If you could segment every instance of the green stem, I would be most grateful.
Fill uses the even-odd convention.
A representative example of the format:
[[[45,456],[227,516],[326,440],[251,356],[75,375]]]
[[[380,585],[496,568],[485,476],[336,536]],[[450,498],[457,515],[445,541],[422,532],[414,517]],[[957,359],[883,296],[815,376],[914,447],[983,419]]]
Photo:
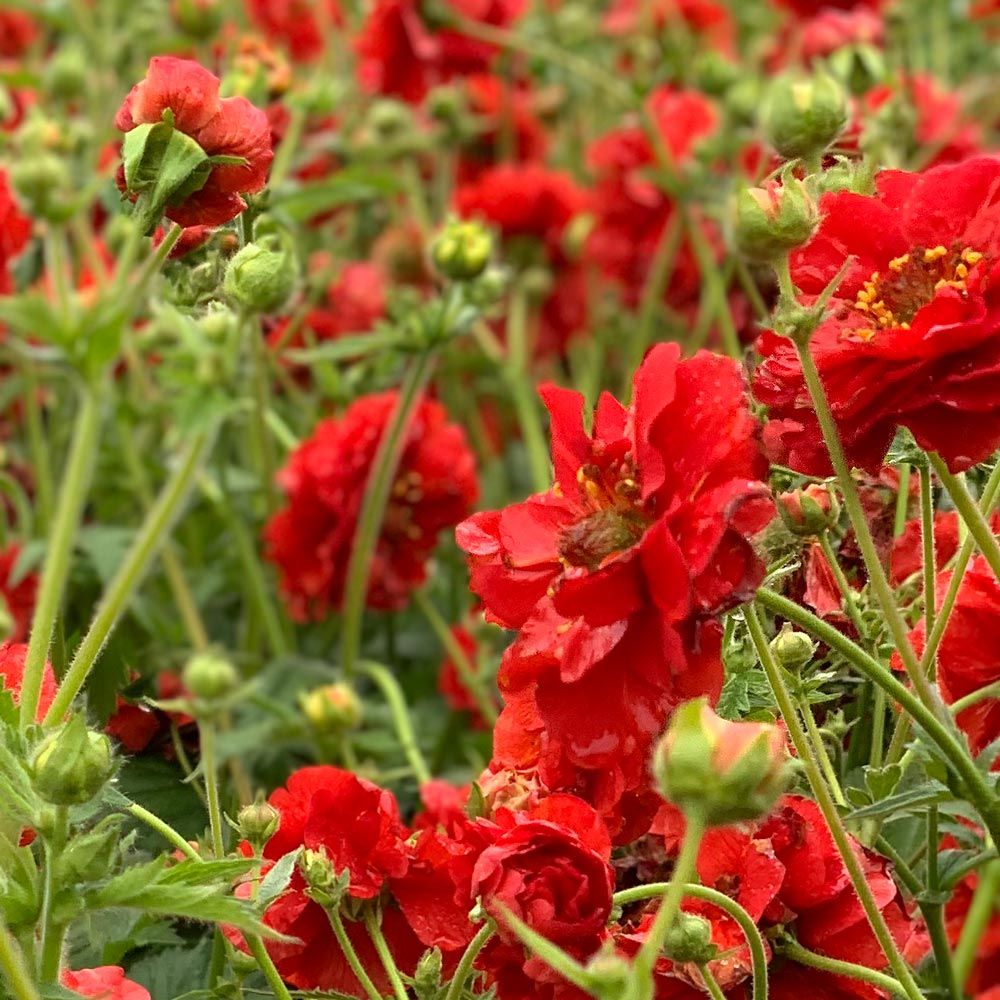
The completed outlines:
[[[67,579],[76,536],[80,524],[98,449],[101,414],[99,392],[91,386],[85,386],[83,393],[66,467],[60,487],[57,507],[47,544],[46,556],[33,617],[21,691],[20,728],[22,732],[36,719],[43,673]]]
[[[394,725],[400,745],[418,781],[422,785],[431,780],[432,776],[416,739],[403,693],[394,675],[383,665],[363,660],[357,667],[374,681],[382,692],[390,709]]]
[[[526,376],[505,366],[504,374],[509,389],[528,457],[528,462],[533,492],[545,492],[551,484],[551,469],[548,449],[537,400],[530,382]]]
[[[474,962],[485,945],[494,932],[494,926],[488,922],[481,927],[465,950],[459,962],[443,1000],[461,1000],[467,982],[473,970]]]
[[[282,979],[261,938],[257,935],[247,934],[245,939],[250,952],[268,983],[272,992],[277,1000],[292,1000],[292,996]]]
[[[39,981],[44,984],[53,983],[58,980],[61,969],[63,935],[66,928],[56,923],[54,917],[54,907],[55,895],[58,890],[55,879],[59,856],[65,846],[69,833],[68,806],[56,806],[54,812],[53,832],[45,841],[44,857],[42,910],[39,924],[41,931],[41,946],[39,950]]]
[[[202,432],[191,441],[183,457],[162,490],[156,503],[149,511],[124,560],[106,589],[90,626],[75,653],[43,724],[51,727],[62,718],[83,686],[92,667],[113,629],[134,595],[152,560],[183,508],[198,471],[210,449],[212,434]]]
[[[808,736],[825,778],[838,805],[842,807],[847,804],[841,788],[839,780],[828,753],[821,733],[816,723],[811,706],[803,697],[800,701],[800,709],[802,717],[805,723]]]
[[[896,539],[903,534],[907,518],[909,495],[909,485],[912,472],[910,464],[905,463],[899,466],[899,480],[894,517],[893,535]]]
[[[873,932],[890,966],[909,1000],[922,1000],[922,995],[909,967],[899,951],[866,878],[863,869],[839,814],[836,803],[810,750],[809,743],[799,722],[795,707],[784,681],[781,671],[770,650],[756,607],[747,604],[745,611],[749,631],[796,751],[818,804]]]
[[[767,1000],[768,990],[767,972],[768,958],[763,939],[755,922],[739,903],[715,889],[695,884],[688,884],[684,889],[685,895],[711,903],[724,911],[736,921],[745,935],[751,955],[753,974],[753,987],[752,1000]],[[620,906],[663,895],[669,883],[652,883],[617,892],[613,898],[615,905]]]
[[[699,970],[708,993],[712,1000],[726,1000],[725,996],[722,992],[718,984],[707,963],[700,963]]]
[[[213,718],[204,717],[199,720],[201,763],[208,807],[212,848],[215,859],[222,859],[225,855],[223,836],[222,815],[219,791],[216,746],[216,724]]]
[[[1000,831],[1000,810],[989,782],[977,767],[958,738],[953,726],[946,726],[902,683],[887,669],[839,631],[800,606],[767,588],[760,588],[756,599],[762,606],[801,627],[842,655],[861,674],[878,686],[922,727],[967,786],[970,797],[994,839]]]
[[[269,516],[278,508],[278,498],[276,479],[277,460],[275,456],[274,443],[267,421],[267,414],[270,408],[269,393],[269,357],[259,319],[256,315],[243,316],[244,335],[248,338],[251,369],[251,377],[254,400],[252,417],[253,433],[266,504],[266,511]]]
[[[833,959],[808,950],[797,943],[786,939],[775,949],[778,953],[802,965],[834,974],[848,977],[871,984],[899,996],[912,996],[900,981],[882,973],[853,963]]]
[[[949,469],[941,457],[934,453],[929,453],[928,458],[937,475],[947,491],[961,518],[967,526],[976,546],[988,562],[995,576],[1000,580],[1000,543],[994,535],[986,517],[965,486]]]
[[[972,971],[980,942],[994,915],[1000,895],[1000,860],[994,860],[987,865],[980,876],[954,954],[954,971],[959,985],[964,989]]]
[[[470,661],[464,649],[457,640],[426,591],[421,589],[414,592],[413,597],[414,602],[424,615],[448,655],[454,664],[464,687],[473,698],[482,717],[492,727],[496,723],[498,716],[496,706],[485,686],[481,675]]]
[[[645,982],[651,977],[667,936],[681,906],[687,885],[695,877],[698,853],[706,828],[704,817],[695,810],[688,809],[685,813],[685,832],[670,883],[665,891],[653,922],[639,951],[634,960],[634,966],[640,982]]]
[[[718,322],[723,346],[727,354],[738,360],[742,357],[743,351],[729,305],[725,286],[722,280],[720,269],[715,260],[711,245],[706,237],[700,220],[683,204],[681,210],[684,222],[684,226],[699,266],[699,271],[704,290],[714,305],[714,314]]]
[[[348,679],[353,673],[360,649],[362,623],[372,563],[394,479],[402,453],[405,447],[412,417],[430,377],[434,356],[428,351],[415,358],[406,373],[400,387],[394,412],[385,430],[366,483],[360,514],[355,531],[345,583],[341,629],[341,667]]]
[[[330,923],[342,952],[350,967],[370,1000],[382,1000],[378,991],[362,965],[348,936],[339,912],[334,908],[327,908],[326,912]]]
[[[934,515],[933,494],[930,469],[922,467],[919,472],[920,494],[922,552],[923,568],[923,593],[925,628],[925,636],[929,636],[933,630],[936,603],[935,593],[936,562],[934,532]],[[933,678],[935,673],[932,660],[928,676]]]
[[[406,988],[401,979],[398,967],[381,930],[379,917],[372,907],[365,910],[364,919],[365,925],[375,947],[377,953],[391,984],[396,1000],[408,1000]]]
[[[867,632],[856,602],[856,594],[846,578],[836,553],[831,544],[828,531],[823,530],[818,537],[821,550],[834,577],[842,596],[845,608],[861,640],[866,640]]]
[[[26,360],[22,367],[24,382],[25,420],[32,468],[34,472],[36,488],[37,527],[40,532],[48,531],[51,522],[53,506],[53,479],[49,447],[44,427],[39,399],[40,385],[37,373],[32,360]]]
[[[14,1000],[40,1000],[40,996],[27,968],[22,953],[9,929],[0,922],[0,971],[11,990]]]
[[[859,494],[844,453],[837,428],[817,367],[807,344],[796,343],[796,347],[805,380],[838,482],[863,558],[871,586],[881,607],[887,627],[912,685],[922,703],[941,719],[947,718],[947,710],[921,667],[909,639],[909,630],[896,602],[881,562],[861,503]]]
[[[127,809],[130,815],[144,823],[159,834],[189,859],[199,862],[203,860],[197,851],[172,827],[151,812],[136,803],[130,803]]]

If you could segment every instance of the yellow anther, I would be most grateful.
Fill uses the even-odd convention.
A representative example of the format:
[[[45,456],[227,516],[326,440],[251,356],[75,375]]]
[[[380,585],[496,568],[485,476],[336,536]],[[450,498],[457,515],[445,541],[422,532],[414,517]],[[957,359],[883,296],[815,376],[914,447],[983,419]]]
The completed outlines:
[[[959,279],[965,279],[968,275],[968,266],[964,263],[958,263],[955,268],[955,276]]]
[[[962,250],[961,259],[970,266],[973,266],[978,263],[983,259],[983,254],[968,248]]]
[[[947,255],[948,251],[944,246],[939,245],[933,248],[927,249],[924,252],[924,261],[929,263],[940,259]]]
[[[910,255],[907,253],[893,259],[889,263],[889,268],[894,271],[898,272],[910,261]]]

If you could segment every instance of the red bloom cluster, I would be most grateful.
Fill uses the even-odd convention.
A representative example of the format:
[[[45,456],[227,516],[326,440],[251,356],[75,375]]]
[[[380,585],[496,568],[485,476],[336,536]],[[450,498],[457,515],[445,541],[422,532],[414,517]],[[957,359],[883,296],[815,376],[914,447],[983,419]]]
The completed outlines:
[[[939,453],[953,471],[965,469],[989,456],[1000,444],[1000,297],[996,280],[1000,239],[1000,159],[977,158],[915,174],[889,170],[878,177],[876,195],[868,197],[846,192],[824,195],[819,205],[824,218],[814,240],[792,256],[792,276],[807,302],[819,295],[847,261],[847,270],[832,299],[832,314],[816,331],[810,345],[850,462],[872,473],[879,469],[898,426],[908,427],[922,448]],[[767,331],[757,345],[764,359],[753,381],[754,392],[771,414],[764,438],[773,457],[799,471],[823,475],[830,471],[829,461],[792,344],[787,340]]]
[[[247,207],[242,195],[259,191],[264,187],[273,155],[267,115],[242,97],[220,98],[220,80],[195,61],[166,56],[156,56],[150,62],[146,77],[130,91],[115,118],[116,127],[127,133],[139,125],[160,123],[166,110],[172,111],[175,127],[193,139],[208,156],[238,157],[245,162],[214,164],[204,185],[181,202],[167,207],[165,215],[182,226],[219,226],[233,219]],[[119,188],[125,192],[124,167],[118,174]]]
[[[82,996],[94,998],[98,1000],[151,1000],[151,995],[144,987],[126,978],[122,969],[117,966],[104,966],[89,969],[67,970],[61,976],[62,985],[72,992]]]
[[[358,399],[339,417],[321,421],[311,437],[296,449],[279,478],[288,495],[288,505],[271,519],[266,529],[268,557],[280,567],[282,588],[290,611],[298,620],[317,619],[341,604],[351,546],[364,497],[366,480],[385,430],[397,406],[398,393],[391,391]],[[411,591],[422,583],[440,531],[459,523],[477,497],[474,459],[461,428],[448,422],[444,408],[434,400],[423,400],[411,420],[374,557],[368,593],[368,606],[385,609],[403,607]]]
[[[458,527],[457,538],[470,560],[472,589],[482,598],[488,619],[520,633],[505,655],[499,679],[506,706],[495,734],[494,769],[537,770],[545,786],[574,790],[611,817],[625,794],[647,788],[650,746],[674,704],[698,694],[717,695],[721,682],[718,627],[713,616],[751,596],[764,570],[749,540],[773,516],[771,497],[760,479],[765,470],[738,367],[730,360],[703,352],[683,362],[675,345],[654,347],[636,374],[632,407],[628,411],[606,393],[598,404],[592,436],[584,432],[581,395],[546,385],[541,391],[551,413],[555,483],[553,489],[500,511],[477,514]]]
[[[319,58],[325,47],[326,33],[330,28],[342,26],[343,16],[338,0],[247,0],[246,5],[253,22],[262,30],[269,40],[285,45],[296,60],[309,61]]]
[[[26,644],[8,641],[0,644],[0,695],[9,694],[15,706],[19,706],[26,657],[28,648]],[[46,661],[42,679],[37,715],[39,722],[47,712],[55,698],[58,686],[51,664]]]
[[[459,28],[431,26],[416,0],[377,0],[355,41],[360,59],[358,71],[362,85],[370,91],[397,96],[412,103],[420,102],[432,87],[459,77],[480,73],[489,69],[497,50],[494,45],[472,38]],[[445,10],[459,20],[466,19],[490,26],[506,28],[518,18],[524,6],[523,0],[445,0]]]
[[[879,970],[888,964],[851,884],[845,866],[817,805],[808,799],[788,794],[768,818],[752,823],[710,830],[703,840],[696,865],[701,883],[734,898],[763,930],[781,925],[793,930],[799,943],[814,952]],[[727,996],[747,996],[752,965],[744,937],[732,918],[709,902],[687,900],[682,909],[708,919],[720,956],[708,964]],[[770,957],[769,984],[771,994],[782,1000],[794,1000],[808,981],[809,989],[827,998],[879,998],[879,990],[856,981],[802,966],[779,956]],[[897,945],[902,947],[914,929],[885,859],[852,840],[852,848],[861,863],[868,884]],[[657,996],[694,1000],[703,994],[698,970],[662,957],[657,964]],[[658,819],[669,854],[675,851],[684,827],[684,819],[669,806]],[[633,930],[627,924],[615,937],[628,954],[638,948],[650,923],[650,914],[639,913]]]
[[[14,199],[6,172],[0,169],[0,295],[10,294],[14,290],[9,268],[11,263],[24,249],[30,240],[32,228],[31,220],[22,213]]]

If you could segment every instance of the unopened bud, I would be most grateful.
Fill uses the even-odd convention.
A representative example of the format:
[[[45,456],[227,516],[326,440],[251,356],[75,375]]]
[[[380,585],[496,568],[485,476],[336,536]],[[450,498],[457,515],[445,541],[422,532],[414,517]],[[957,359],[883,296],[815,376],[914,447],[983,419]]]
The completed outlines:
[[[764,187],[744,189],[737,198],[735,241],[741,254],[751,260],[765,262],[776,260],[809,240],[815,231],[819,220],[817,208],[802,182],[787,175],[780,185],[774,181]]]
[[[425,952],[418,963],[414,975],[413,988],[419,1000],[430,1000],[438,995],[440,989],[443,964],[443,958],[440,948],[436,947]]]
[[[257,851],[261,849],[280,827],[281,815],[278,809],[265,800],[260,794],[253,803],[242,808],[237,815],[237,826],[242,837]]]
[[[712,927],[708,920],[698,915],[680,911],[666,936],[663,948],[664,954],[674,962],[703,964],[713,960],[719,949],[712,942]]]
[[[9,170],[9,176],[13,189],[25,202],[31,215],[51,221],[63,221],[70,210],[66,207],[67,200],[65,196],[71,185],[69,168],[63,158],[51,152],[38,151],[19,158],[13,162]]]
[[[89,731],[82,716],[76,715],[58,731],[49,736],[39,747],[32,764],[35,789],[44,800],[54,805],[76,805],[92,800],[111,776],[114,767],[111,742],[105,734]]]
[[[634,964],[622,955],[616,953],[611,945],[607,945],[597,952],[587,964],[586,969],[590,983],[589,990],[600,1000],[653,1000],[654,991],[651,976],[641,977]]]
[[[709,706],[705,698],[687,701],[677,708],[655,751],[653,766],[662,794],[685,813],[699,815],[708,826],[718,826],[761,817],[768,813],[788,783],[788,759],[782,731],[773,724],[728,721],[720,718]]]
[[[215,35],[222,23],[224,12],[220,0],[172,0],[170,11],[173,21],[183,32],[196,39],[208,39]]]
[[[834,78],[827,74],[819,73],[807,79],[780,78],[773,83],[765,106],[764,123],[768,139],[780,155],[787,159],[803,158],[822,154],[840,134],[847,121],[847,105],[844,91]]]
[[[366,123],[375,135],[381,140],[388,140],[397,139],[413,130],[414,123],[413,114],[409,106],[401,101],[389,99],[379,99],[372,104],[367,116]]]
[[[307,887],[307,895],[326,909],[337,909],[349,886],[350,875],[347,869],[338,874],[324,848],[317,850],[306,849],[299,855],[298,866]]]
[[[786,527],[794,534],[805,537],[816,536],[835,525],[839,519],[840,507],[833,493],[827,486],[820,484],[811,484],[806,487],[779,494],[777,498],[777,510]]]
[[[322,734],[334,735],[357,729],[361,724],[363,717],[363,706],[357,694],[349,685],[342,683],[333,683],[312,690],[301,698],[300,702],[304,715],[316,731]]]
[[[769,644],[772,653],[779,664],[790,672],[799,670],[811,661],[815,653],[815,645],[807,634],[794,629],[787,623]]]
[[[80,94],[85,91],[90,67],[87,55],[81,47],[73,44],[60,46],[46,68],[45,77],[48,90],[54,97],[65,100],[79,99]]]
[[[240,678],[236,669],[230,661],[216,653],[207,652],[198,654],[191,658],[184,668],[182,675],[183,686],[198,700],[204,702],[215,702],[225,698],[234,692],[238,685]]]
[[[228,264],[224,280],[224,292],[239,307],[251,313],[272,313],[278,311],[286,302],[294,290],[298,275],[298,269],[295,257],[290,247],[284,247],[277,238],[268,238],[258,243],[249,244],[236,253]]]
[[[474,221],[453,221],[448,223],[431,248],[432,261],[440,273],[453,280],[466,281],[478,277],[485,269],[492,253],[493,243],[490,233],[482,224]]]

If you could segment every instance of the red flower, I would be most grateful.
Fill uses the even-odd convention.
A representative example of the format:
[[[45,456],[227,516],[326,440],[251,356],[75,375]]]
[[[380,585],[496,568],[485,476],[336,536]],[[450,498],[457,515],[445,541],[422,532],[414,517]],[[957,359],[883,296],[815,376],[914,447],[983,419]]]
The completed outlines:
[[[726,6],[713,0],[658,0],[650,5],[648,14],[642,13],[642,7],[638,0],[614,0],[603,19],[603,28],[613,35],[629,35],[644,28],[643,17],[652,17],[652,26],[658,31],[671,30],[678,20],[682,22],[681,29],[696,41],[706,40],[711,48],[725,52],[732,52],[735,32],[732,16]]]
[[[13,700],[14,705],[19,706],[26,657],[28,649],[27,644],[6,641],[0,644],[0,694],[9,693]],[[43,673],[36,720],[40,721],[48,711],[54,701],[58,686],[51,665],[46,661]]]
[[[619,286],[629,303],[636,304],[646,283],[647,272],[664,232],[678,211],[674,202],[649,174],[656,161],[655,151],[643,127],[630,123],[598,139],[588,150],[588,161],[597,178],[593,196],[594,225],[587,242],[588,257]],[[715,109],[702,94],[663,87],[651,93],[647,105],[674,160],[681,165],[688,161],[696,144],[716,129],[718,117]],[[700,293],[699,274],[692,252],[684,240],[666,293],[671,302],[684,302]]]
[[[480,856],[473,873],[472,892],[498,923],[499,938],[487,945],[476,964],[487,972],[487,982],[497,986],[500,1000],[540,995],[566,996],[562,979],[539,958],[526,951],[504,921],[508,912],[579,959],[585,959],[596,951],[604,937],[615,880],[609,863],[610,845],[606,830],[593,809],[570,795],[553,795],[527,813],[501,814],[499,820],[508,828]]]
[[[94,968],[71,971],[67,970],[62,973],[61,980],[62,985],[72,992],[82,996],[96,998],[100,1000],[151,1000],[151,995],[145,988],[125,977],[123,969],[117,966],[104,966]]]
[[[507,705],[495,734],[495,759],[500,766],[524,771],[540,766],[542,781],[552,789],[599,783],[601,811],[612,807],[626,791],[648,785],[648,750],[673,704],[699,694],[717,695],[721,682],[718,627],[708,618],[752,595],[763,570],[749,540],[772,516],[770,496],[760,479],[766,469],[756,444],[756,424],[747,410],[740,371],[733,361],[704,352],[681,362],[677,345],[659,345],[650,352],[635,376],[634,401],[628,412],[607,394],[600,399],[591,436],[583,430],[581,395],[547,385],[540,390],[552,414],[554,489],[499,511],[477,514],[458,527],[457,539],[470,558],[472,589],[482,598],[488,619],[522,632],[505,655],[498,680]],[[574,773],[580,767],[599,772],[589,777]]]
[[[242,194],[256,193],[264,187],[272,157],[270,131],[266,115],[243,97],[219,98],[220,80],[195,61],[168,56],[158,56],[151,59],[145,79],[132,88],[118,112],[115,123],[121,131],[128,132],[140,124],[159,123],[165,110],[173,112],[175,127],[196,141],[208,156],[240,156],[246,163],[214,165],[204,185],[177,205],[167,205],[165,215],[182,226],[218,226],[230,221],[247,208]],[[119,170],[118,184],[125,192],[124,170]]]
[[[39,29],[37,24],[30,15],[16,10],[0,9],[0,58],[9,59],[16,59],[25,54],[26,50],[34,43],[39,34]]]
[[[842,192],[824,195],[819,205],[824,218],[814,240],[792,256],[792,275],[806,302],[818,295],[846,261],[849,267],[832,300],[832,313],[816,332],[810,345],[850,462],[873,473],[879,469],[898,426],[908,427],[923,448],[940,453],[954,472],[980,462],[1000,446],[1000,297],[995,279],[1000,243],[1000,160],[979,158],[917,174],[894,171],[881,173],[874,197]],[[764,358],[754,378],[754,393],[771,411],[765,436],[771,452],[799,471],[826,475],[830,465],[794,349],[788,340],[766,331],[757,345]]]
[[[10,630],[7,637],[9,642],[19,643],[27,639],[35,606],[38,583],[38,574],[33,572],[15,574],[22,550],[18,543],[12,542],[0,551],[0,600],[6,608],[10,624]]]
[[[284,44],[297,61],[313,61],[321,55],[325,46],[325,33],[331,28],[342,27],[343,15],[337,0],[247,0],[246,4],[249,16],[271,41]]]
[[[1000,584],[984,559],[976,556],[970,563],[963,578],[937,654],[937,679],[943,699],[950,704],[1000,679],[1000,663],[994,654],[993,639],[1000,639]],[[973,753],[979,753],[1000,736],[1000,698],[987,698],[957,714],[957,724],[967,734]],[[918,656],[922,654],[926,639],[923,619],[909,634]],[[939,609],[953,574],[946,572],[938,575],[934,591]]]
[[[282,588],[291,613],[299,620],[319,617],[341,604],[347,566],[368,475],[386,426],[395,410],[398,394],[394,390],[357,399],[341,417],[321,421],[310,438],[298,447],[280,476],[290,502],[266,527],[268,555],[281,569]],[[473,459],[461,427],[448,423],[442,405],[426,399],[418,407],[410,425],[375,554],[368,594],[368,606],[386,609],[403,607],[411,590],[425,580],[426,566],[440,531],[456,524],[466,513],[478,494]]]
[[[447,656],[442,663],[438,675],[438,690],[452,711],[469,713],[475,728],[486,728],[486,724],[479,710],[478,704],[463,680],[454,660],[451,656]],[[477,654],[478,648],[475,638],[463,626],[452,626],[451,632],[457,643],[465,654],[467,662],[474,672],[478,672],[479,666]]]
[[[797,27],[798,44],[803,61],[810,64],[814,61],[828,57],[838,50],[849,45],[880,45],[883,39],[884,23],[881,16],[867,7],[861,6],[850,10],[824,9]]]
[[[371,92],[396,95],[409,102],[419,103],[431,88],[455,78],[487,71],[497,50],[491,45],[471,38],[460,31],[451,29],[435,30],[423,18],[420,6],[413,0],[378,0],[362,26],[356,45],[360,58],[359,77],[363,86]],[[508,28],[519,16],[524,6],[523,0],[444,0],[456,16],[498,27]]]
[[[6,172],[0,169],[0,295],[10,294],[14,289],[12,278],[9,269],[10,263],[17,257],[30,241],[32,229],[32,220],[21,212],[14,198]]]

